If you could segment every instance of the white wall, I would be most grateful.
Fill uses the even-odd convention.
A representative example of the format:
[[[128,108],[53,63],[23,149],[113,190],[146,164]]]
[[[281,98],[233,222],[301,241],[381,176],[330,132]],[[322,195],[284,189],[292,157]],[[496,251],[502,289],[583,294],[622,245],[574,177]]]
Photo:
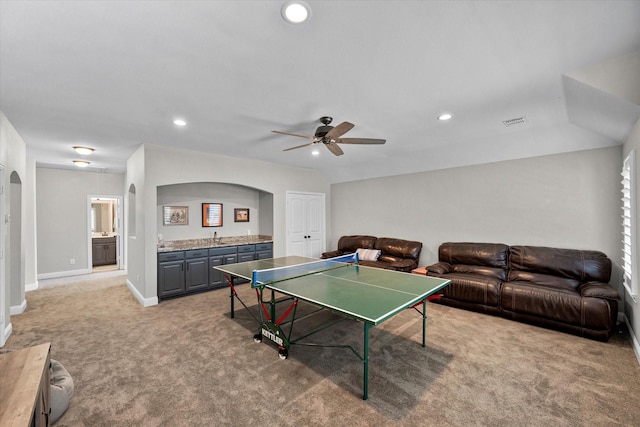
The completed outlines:
[[[637,358],[640,362],[640,300],[634,300],[625,290],[624,295],[624,313],[626,321],[629,326]],[[624,142],[622,160],[626,157],[632,149],[635,149],[636,155],[636,169],[635,173],[636,179],[635,185],[636,191],[636,208],[640,208],[640,203],[637,201],[640,196],[640,171],[637,170],[640,159],[639,157],[640,149],[640,119],[635,126],[625,144]],[[636,251],[633,262],[635,263],[636,271],[640,261],[640,254]],[[640,221],[635,224],[636,230],[640,230]]]
[[[129,250],[128,269],[128,285],[144,306],[157,303],[157,236],[158,210],[157,189],[162,186],[185,183],[231,183],[252,188],[273,194],[273,218],[274,256],[285,256],[286,236],[286,191],[302,191],[330,194],[330,184],[317,172],[310,169],[297,168],[252,160],[235,158],[200,152],[177,149],[147,144],[136,151],[128,161],[128,169],[125,187],[133,183],[137,190],[136,207],[138,218],[135,243],[129,238],[129,245],[136,244],[136,250]],[[327,212],[331,206],[327,202]],[[327,220],[327,230],[331,226]]]
[[[26,157],[26,145],[21,137],[2,112],[0,110],[0,164],[4,167],[2,168],[4,191],[1,195],[5,216],[13,211],[25,212],[36,208],[28,202],[29,198],[24,195],[25,184],[31,178],[27,176]],[[4,318],[0,323],[0,346],[4,345],[4,341],[11,332],[11,323],[9,318],[11,310],[11,292],[18,295],[18,299],[24,300],[25,283],[11,283],[12,276],[8,266],[17,265],[24,269],[24,258],[33,254],[24,252],[25,248],[33,247],[32,243],[26,243],[27,233],[23,233],[19,230],[13,230],[20,235],[20,253],[13,253],[10,249],[10,232],[12,223],[0,217],[0,227],[3,227],[4,247],[0,249],[4,254],[4,258],[0,262],[0,289],[2,305],[0,312]],[[17,187],[10,184],[10,177],[12,173],[16,173],[23,185],[20,186],[22,194],[18,197],[12,197],[11,192],[12,187]],[[19,200],[22,206],[17,209],[12,208],[11,199]],[[19,303],[18,310],[23,310],[27,303]],[[25,276],[24,271],[17,275],[23,281]],[[16,224],[21,224],[21,230],[23,224],[21,220]]]
[[[108,195],[124,197],[124,174],[114,174],[36,167],[36,201],[38,208],[36,215],[37,229],[37,248],[38,278],[49,278],[90,272],[93,267],[89,265],[88,246],[90,237],[87,210],[90,196],[104,196]],[[72,265],[71,259],[76,260]]]
[[[598,250],[607,254],[614,263],[613,284],[620,291],[621,228],[620,223],[620,187],[621,147],[616,147],[464,167],[332,185],[332,227],[327,248],[334,249],[341,234],[367,234],[408,239],[423,242],[420,265],[428,265],[437,261],[438,246],[445,241],[494,242]]]

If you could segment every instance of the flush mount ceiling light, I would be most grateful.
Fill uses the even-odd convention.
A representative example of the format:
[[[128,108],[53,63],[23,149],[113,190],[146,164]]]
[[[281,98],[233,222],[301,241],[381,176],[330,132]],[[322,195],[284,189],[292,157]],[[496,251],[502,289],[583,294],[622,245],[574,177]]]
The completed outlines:
[[[311,10],[309,6],[303,1],[291,1],[284,4],[281,10],[282,17],[289,23],[297,24],[301,23],[305,21],[309,18],[311,14]]]
[[[436,118],[441,121],[445,121],[449,120],[453,117],[452,114],[448,113],[443,113]]]
[[[73,164],[78,167],[83,168],[87,167],[90,163],[90,162],[83,160],[72,160]]]
[[[174,121],[173,119],[173,124],[177,126],[186,126],[186,121],[182,119],[175,119]]]
[[[74,146],[73,148],[78,154],[83,155],[88,155],[92,154],[95,150],[95,149],[89,147],[81,146]]]

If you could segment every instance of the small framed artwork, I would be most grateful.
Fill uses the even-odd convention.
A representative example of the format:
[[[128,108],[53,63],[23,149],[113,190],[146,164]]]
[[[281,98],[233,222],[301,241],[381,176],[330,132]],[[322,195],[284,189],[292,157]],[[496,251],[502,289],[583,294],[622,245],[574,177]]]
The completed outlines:
[[[202,227],[221,227],[223,224],[223,203],[202,203]]]
[[[249,222],[249,208],[235,208],[234,211],[234,222]]]
[[[187,206],[163,206],[163,225],[188,225],[189,209]]]

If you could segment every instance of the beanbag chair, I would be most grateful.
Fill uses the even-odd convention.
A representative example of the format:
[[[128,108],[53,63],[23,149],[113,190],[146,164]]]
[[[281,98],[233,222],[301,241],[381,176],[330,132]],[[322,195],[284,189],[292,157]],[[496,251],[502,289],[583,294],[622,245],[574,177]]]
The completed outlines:
[[[67,409],[74,390],[73,380],[67,370],[58,362],[52,359],[50,361],[50,391],[51,411],[50,420],[53,425],[64,413]]]

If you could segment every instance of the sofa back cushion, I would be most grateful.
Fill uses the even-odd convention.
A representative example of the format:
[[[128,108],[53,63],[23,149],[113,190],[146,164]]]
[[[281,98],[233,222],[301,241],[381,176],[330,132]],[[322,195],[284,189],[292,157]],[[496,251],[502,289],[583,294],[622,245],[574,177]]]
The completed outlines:
[[[341,236],[338,242],[337,247],[339,252],[346,253],[352,253],[356,252],[358,248],[367,249],[373,249],[376,241],[377,240],[375,236],[361,235],[348,235],[346,236]]]
[[[596,281],[606,283],[610,280],[611,270],[611,261],[604,253],[597,251],[567,249],[531,246],[510,246],[510,270],[509,281],[520,280],[531,281],[542,285],[562,288],[572,290],[576,290],[583,282]]]
[[[392,262],[397,260],[408,259],[418,260],[421,252],[422,246],[421,242],[393,238],[381,237],[375,241],[375,249],[381,250],[380,260]]]
[[[439,250],[439,261],[449,263],[452,267],[452,271],[459,273],[463,273],[480,274],[485,276],[494,277],[502,280],[506,280],[507,274],[509,247],[505,244],[493,243],[447,242],[440,245]]]

